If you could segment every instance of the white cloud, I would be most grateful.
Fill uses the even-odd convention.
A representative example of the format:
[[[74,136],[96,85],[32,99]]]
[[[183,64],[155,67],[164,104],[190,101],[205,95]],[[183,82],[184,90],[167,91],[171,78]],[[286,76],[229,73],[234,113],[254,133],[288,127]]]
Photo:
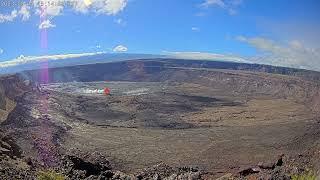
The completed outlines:
[[[65,7],[63,6],[68,4],[68,1],[66,0],[33,0],[33,5],[35,9],[36,14],[41,16],[42,17],[48,16],[51,17],[57,16],[61,15],[64,8]]]
[[[226,5],[225,4],[222,0],[206,0],[200,5],[204,7],[209,7],[214,5],[218,6],[222,8],[225,8]]]
[[[235,9],[231,8],[229,8],[228,11],[229,14],[232,15],[236,15],[237,13],[237,11]]]
[[[22,21],[25,21],[29,19],[30,17],[30,7],[25,4],[23,4],[20,9],[19,11],[15,10],[15,9],[10,12],[12,13],[8,14],[0,14],[0,23],[8,22],[12,22],[13,21],[20,16],[21,16]]]
[[[191,30],[196,32],[200,31],[200,28],[196,27],[192,27]]]
[[[124,10],[124,9],[127,5],[128,0],[83,0],[81,1],[77,1],[77,2],[73,4],[72,9],[77,12],[84,13],[84,14],[89,12],[92,11],[99,14],[111,15],[115,15]]]
[[[4,51],[1,47],[0,50],[0,54],[3,54]]]
[[[128,48],[122,45],[120,45],[116,46],[113,50],[115,52],[124,52],[128,51]]]
[[[217,54],[213,53],[199,52],[172,52],[164,51],[165,54],[169,56],[167,57],[181,59],[185,59],[204,60],[217,60],[226,61],[243,62],[249,62],[244,59],[240,57],[231,55]]]
[[[121,24],[123,22],[121,18],[120,18],[115,21],[117,24]]]
[[[6,22],[10,22],[12,21],[17,17],[18,13],[16,10],[14,10],[9,14],[0,14],[0,23]]]
[[[39,29],[44,29],[53,28],[57,26],[53,24],[49,21],[51,20],[45,20],[39,25]]]
[[[104,52],[97,52],[95,53],[90,53],[72,54],[67,54],[55,55],[37,56],[27,56],[21,55],[18,57],[12,60],[8,61],[0,62],[0,68],[4,68],[18,65],[32,63],[36,62],[49,61],[61,60],[71,58],[77,58],[86,56],[90,56],[106,53]]]
[[[123,19],[119,18],[115,20],[115,24],[116,22],[118,25],[125,26],[126,24],[126,23]]]
[[[237,10],[236,10],[238,6],[239,6],[244,2],[241,0],[204,0],[200,5],[200,7],[207,8],[215,6],[221,8],[225,9],[230,15],[234,15],[237,14]]]
[[[259,63],[291,67],[309,69],[316,70],[320,70],[320,50],[312,48],[307,47],[299,41],[295,40],[290,41],[286,43],[280,43],[270,39],[259,37],[247,38],[249,37],[240,36],[235,39],[248,44],[255,48],[259,52],[260,52],[259,56],[254,57],[250,58],[252,62]]]
[[[73,5],[73,9],[77,12],[85,14],[89,12],[89,9],[92,4],[92,1],[90,0],[82,0],[84,1],[79,1]]]
[[[21,8],[18,13],[22,16],[22,20],[25,21],[29,19],[30,17],[30,7],[27,5],[25,4],[21,6]]]
[[[98,13],[110,15],[115,15],[122,11],[126,6],[127,4],[127,0],[106,0],[104,1],[98,1],[96,4],[96,8]]]
[[[61,15],[64,8],[63,6],[48,6],[50,7],[46,8],[45,12],[44,10],[45,15],[50,16],[57,16]]]
[[[124,10],[127,5],[128,0],[80,0],[76,1],[64,0],[30,0],[31,4],[23,4],[20,10],[13,10],[8,14],[0,14],[0,23],[13,21],[19,16],[21,16],[21,19],[24,21],[28,20],[32,14],[35,14],[46,18],[51,20],[53,17],[63,15],[63,11],[68,10],[71,12],[76,12],[85,14],[90,12],[98,14],[107,15],[115,15],[119,13]],[[123,24],[120,19],[119,24]]]

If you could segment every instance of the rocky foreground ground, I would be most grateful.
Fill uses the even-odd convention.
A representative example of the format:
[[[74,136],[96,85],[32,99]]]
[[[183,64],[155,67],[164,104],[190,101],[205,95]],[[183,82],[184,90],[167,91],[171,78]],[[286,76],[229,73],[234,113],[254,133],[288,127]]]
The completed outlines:
[[[177,179],[195,179],[193,180],[202,179],[287,179],[292,179],[293,175],[304,173],[309,171],[313,168],[310,157],[315,157],[314,155],[304,154],[294,158],[281,155],[274,161],[264,162],[245,168],[234,174],[230,173],[219,175],[222,177],[215,178],[218,176],[208,172],[202,171],[196,168],[188,167],[171,167],[162,163],[133,174],[124,173],[113,168],[112,163],[104,156],[97,152],[83,152],[78,149],[70,149],[68,152],[56,154],[55,161],[57,164],[50,166],[43,161],[34,158],[20,155],[23,153],[19,147],[15,144],[13,140],[5,136],[6,135],[1,131],[1,146],[0,155],[1,159],[0,164],[0,179],[38,179],[44,174],[49,174],[56,179],[60,178],[65,179],[121,179],[125,180],[130,179],[166,179],[170,180]]]

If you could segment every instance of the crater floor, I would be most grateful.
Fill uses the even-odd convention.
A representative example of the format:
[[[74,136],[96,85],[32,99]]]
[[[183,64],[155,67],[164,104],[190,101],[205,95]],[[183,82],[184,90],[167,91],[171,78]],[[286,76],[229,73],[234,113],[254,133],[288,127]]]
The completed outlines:
[[[134,172],[161,162],[174,166],[194,166],[212,172],[225,172],[236,171],[251,164],[256,164],[276,158],[280,154],[292,154],[308,149],[314,142],[315,136],[306,134],[311,129],[318,127],[311,112],[305,106],[290,99],[282,99],[263,96],[250,97],[233,95],[229,92],[219,89],[214,89],[191,83],[105,82],[92,82],[88,83],[77,83],[51,84],[41,87],[46,92],[50,92],[47,99],[48,105],[48,112],[53,120],[62,122],[71,127],[67,134],[62,145],[65,149],[77,148],[87,151],[96,151],[103,152],[111,159],[120,170],[127,172]],[[93,94],[80,93],[79,89],[99,89],[106,87],[111,88],[111,97],[99,93]],[[299,139],[303,136],[304,140]]]

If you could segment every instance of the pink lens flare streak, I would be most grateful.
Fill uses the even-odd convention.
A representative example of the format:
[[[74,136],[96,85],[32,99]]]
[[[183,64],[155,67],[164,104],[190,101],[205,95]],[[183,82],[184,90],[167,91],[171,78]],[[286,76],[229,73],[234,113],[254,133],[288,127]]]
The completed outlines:
[[[52,167],[56,166],[57,162],[57,151],[53,142],[52,136],[54,133],[48,122],[50,119],[48,115],[49,113],[49,106],[48,95],[44,95],[42,94],[40,98],[41,104],[42,106],[40,110],[43,117],[40,122],[42,122],[38,131],[34,136],[34,145],[38,152],[38,158],[43,161],[44,165],[47,167]],[[40,77],[39,79],[42,84],[45,84],[49,83],[49,68],[48,59],[44,59],[41,64]],[[41,49],[42,53],[47,54],[48,50],[48,33],[46,28],[40,28],[40,41]],[[40,24],[47,20],[45,7],[42,7],[41,10],[40,20]]]
[[[45,53],[47,53],[48,45],[48,37],[47,30],[46,28],[42,28],[41,30],[40,28],[40,32],[41,50]],[[45,59],[42,64],[40,76],[41,76],[41,82],[44,83],[48,83],[49,81],[48,65],[48,61],[49,60]],[[41,9],[40,24],[47,20],[46,14],[46,10],[44,7]]]

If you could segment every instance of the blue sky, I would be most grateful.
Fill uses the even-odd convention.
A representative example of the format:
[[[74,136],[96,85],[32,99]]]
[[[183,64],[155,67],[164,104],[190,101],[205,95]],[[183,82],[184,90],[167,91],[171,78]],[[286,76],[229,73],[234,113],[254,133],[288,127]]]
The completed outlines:
[[[26,58],[48,55],[93,53],[98,52],[115,53],[119,52],[136,53],[167,54],[179,58],[228,59],[249,62],[320,70],[320,52],[319,48],[320,36],[320,1],[316,0],[216,0],[82,0],[74,1],[72,5],[64,0],[60,0],[61,4],[54,4],[43,8],[39,3],[57,2],[59,0],[3,0],[0,9],[0,61],[18,60],[22,61]],[[46,33],[47,47],[42,47],[41,43]],[[23,6],[21,2],[27,2]]]

